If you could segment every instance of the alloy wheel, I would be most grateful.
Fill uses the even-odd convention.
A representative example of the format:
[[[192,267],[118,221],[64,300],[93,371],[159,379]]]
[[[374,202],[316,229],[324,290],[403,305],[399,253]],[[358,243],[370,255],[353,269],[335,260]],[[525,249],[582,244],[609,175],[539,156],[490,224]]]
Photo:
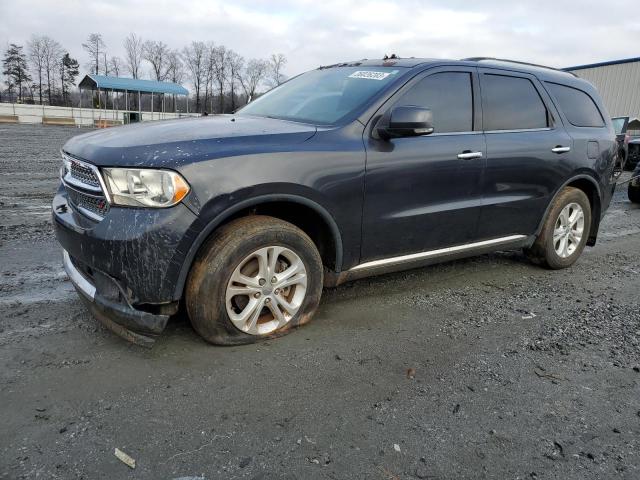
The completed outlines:
[[[583,209],[578,203],[572,202],[565,206],[561,211],[556,221],[553,236],[553,244],[555,251],[559,257],[566,258],[572,255],[579,247],[584,231],[584,213]]]
[[[232,323],[242,332],[252,335],[267,335],[287,324],[296,315],[304,300],[307,289],[307,270],[301,258],[292,250],[282,246],[268,246],[255,251],[241,261],[232,274],[226,289],[226,310]]]

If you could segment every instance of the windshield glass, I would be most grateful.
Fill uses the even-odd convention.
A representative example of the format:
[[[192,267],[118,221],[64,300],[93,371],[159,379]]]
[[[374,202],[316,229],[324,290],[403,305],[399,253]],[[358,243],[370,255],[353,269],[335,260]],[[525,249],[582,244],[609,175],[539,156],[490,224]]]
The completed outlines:
[[[242,114],[262,116],[315,124],[334,124],[363,105],[386,86],[402,74],[399,68],[383,67],[335,67],[311,71],[297,77],[272,90],[248,104],[237,113]]]
[[[623,129],[626,118],[613,118],[612,121],[615,131],[616,134],[621,134]]]

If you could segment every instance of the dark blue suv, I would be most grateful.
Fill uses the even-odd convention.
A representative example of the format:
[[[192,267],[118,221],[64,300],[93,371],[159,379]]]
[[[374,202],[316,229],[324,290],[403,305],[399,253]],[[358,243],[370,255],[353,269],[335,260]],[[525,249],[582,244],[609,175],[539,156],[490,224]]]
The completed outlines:
[[[53,217],[67,273],[95,316],[123,337],[148,346],[183,302],[193,326],[209,342],[235,345],[281,335],[309,321],[318,305],[323,288],[366,276],[497,250],[522,248],[533,261],[550,269],[566,268],[575,262],[586,245],[595,245],[600,221],[611,200],[615,184],[616,141],[613,127],[595,87],[571,74],[550,68],[504,60],[476,58],[454,61],[390,58],[336,64],[302,74],[253,101],[235,114],[157,122],[98,131],[73,138],[63,148],[62,182],[53,202]]]

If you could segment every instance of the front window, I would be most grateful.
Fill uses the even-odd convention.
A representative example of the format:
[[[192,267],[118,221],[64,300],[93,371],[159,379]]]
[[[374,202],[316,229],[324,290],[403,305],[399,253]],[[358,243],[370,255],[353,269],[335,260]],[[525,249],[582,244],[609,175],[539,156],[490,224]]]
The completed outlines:
[[[363,106],[388,85],[404,73],[402,68],[380,67],[334,67],[307,72],[272,90],[241,109],[238,113],[242,115],[252,115],[296,121],[306,123],[328,125],[337,123],[343,118],[353,113]]]

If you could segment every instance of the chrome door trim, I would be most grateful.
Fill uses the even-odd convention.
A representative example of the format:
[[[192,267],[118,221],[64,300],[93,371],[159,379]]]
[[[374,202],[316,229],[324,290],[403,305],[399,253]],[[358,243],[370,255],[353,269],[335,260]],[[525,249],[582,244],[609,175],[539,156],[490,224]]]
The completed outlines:
[[[365,269],[374,268],[391,265],[399,264],[456,253],[472,250],[484,247],[497,245],[525,239],[526,235],[512,235],[510,236],[502,237],[488,240],[434,250],[427,251],[411,254],[372,261],[363,263],[352,268],[348,271],[357,271]]]

